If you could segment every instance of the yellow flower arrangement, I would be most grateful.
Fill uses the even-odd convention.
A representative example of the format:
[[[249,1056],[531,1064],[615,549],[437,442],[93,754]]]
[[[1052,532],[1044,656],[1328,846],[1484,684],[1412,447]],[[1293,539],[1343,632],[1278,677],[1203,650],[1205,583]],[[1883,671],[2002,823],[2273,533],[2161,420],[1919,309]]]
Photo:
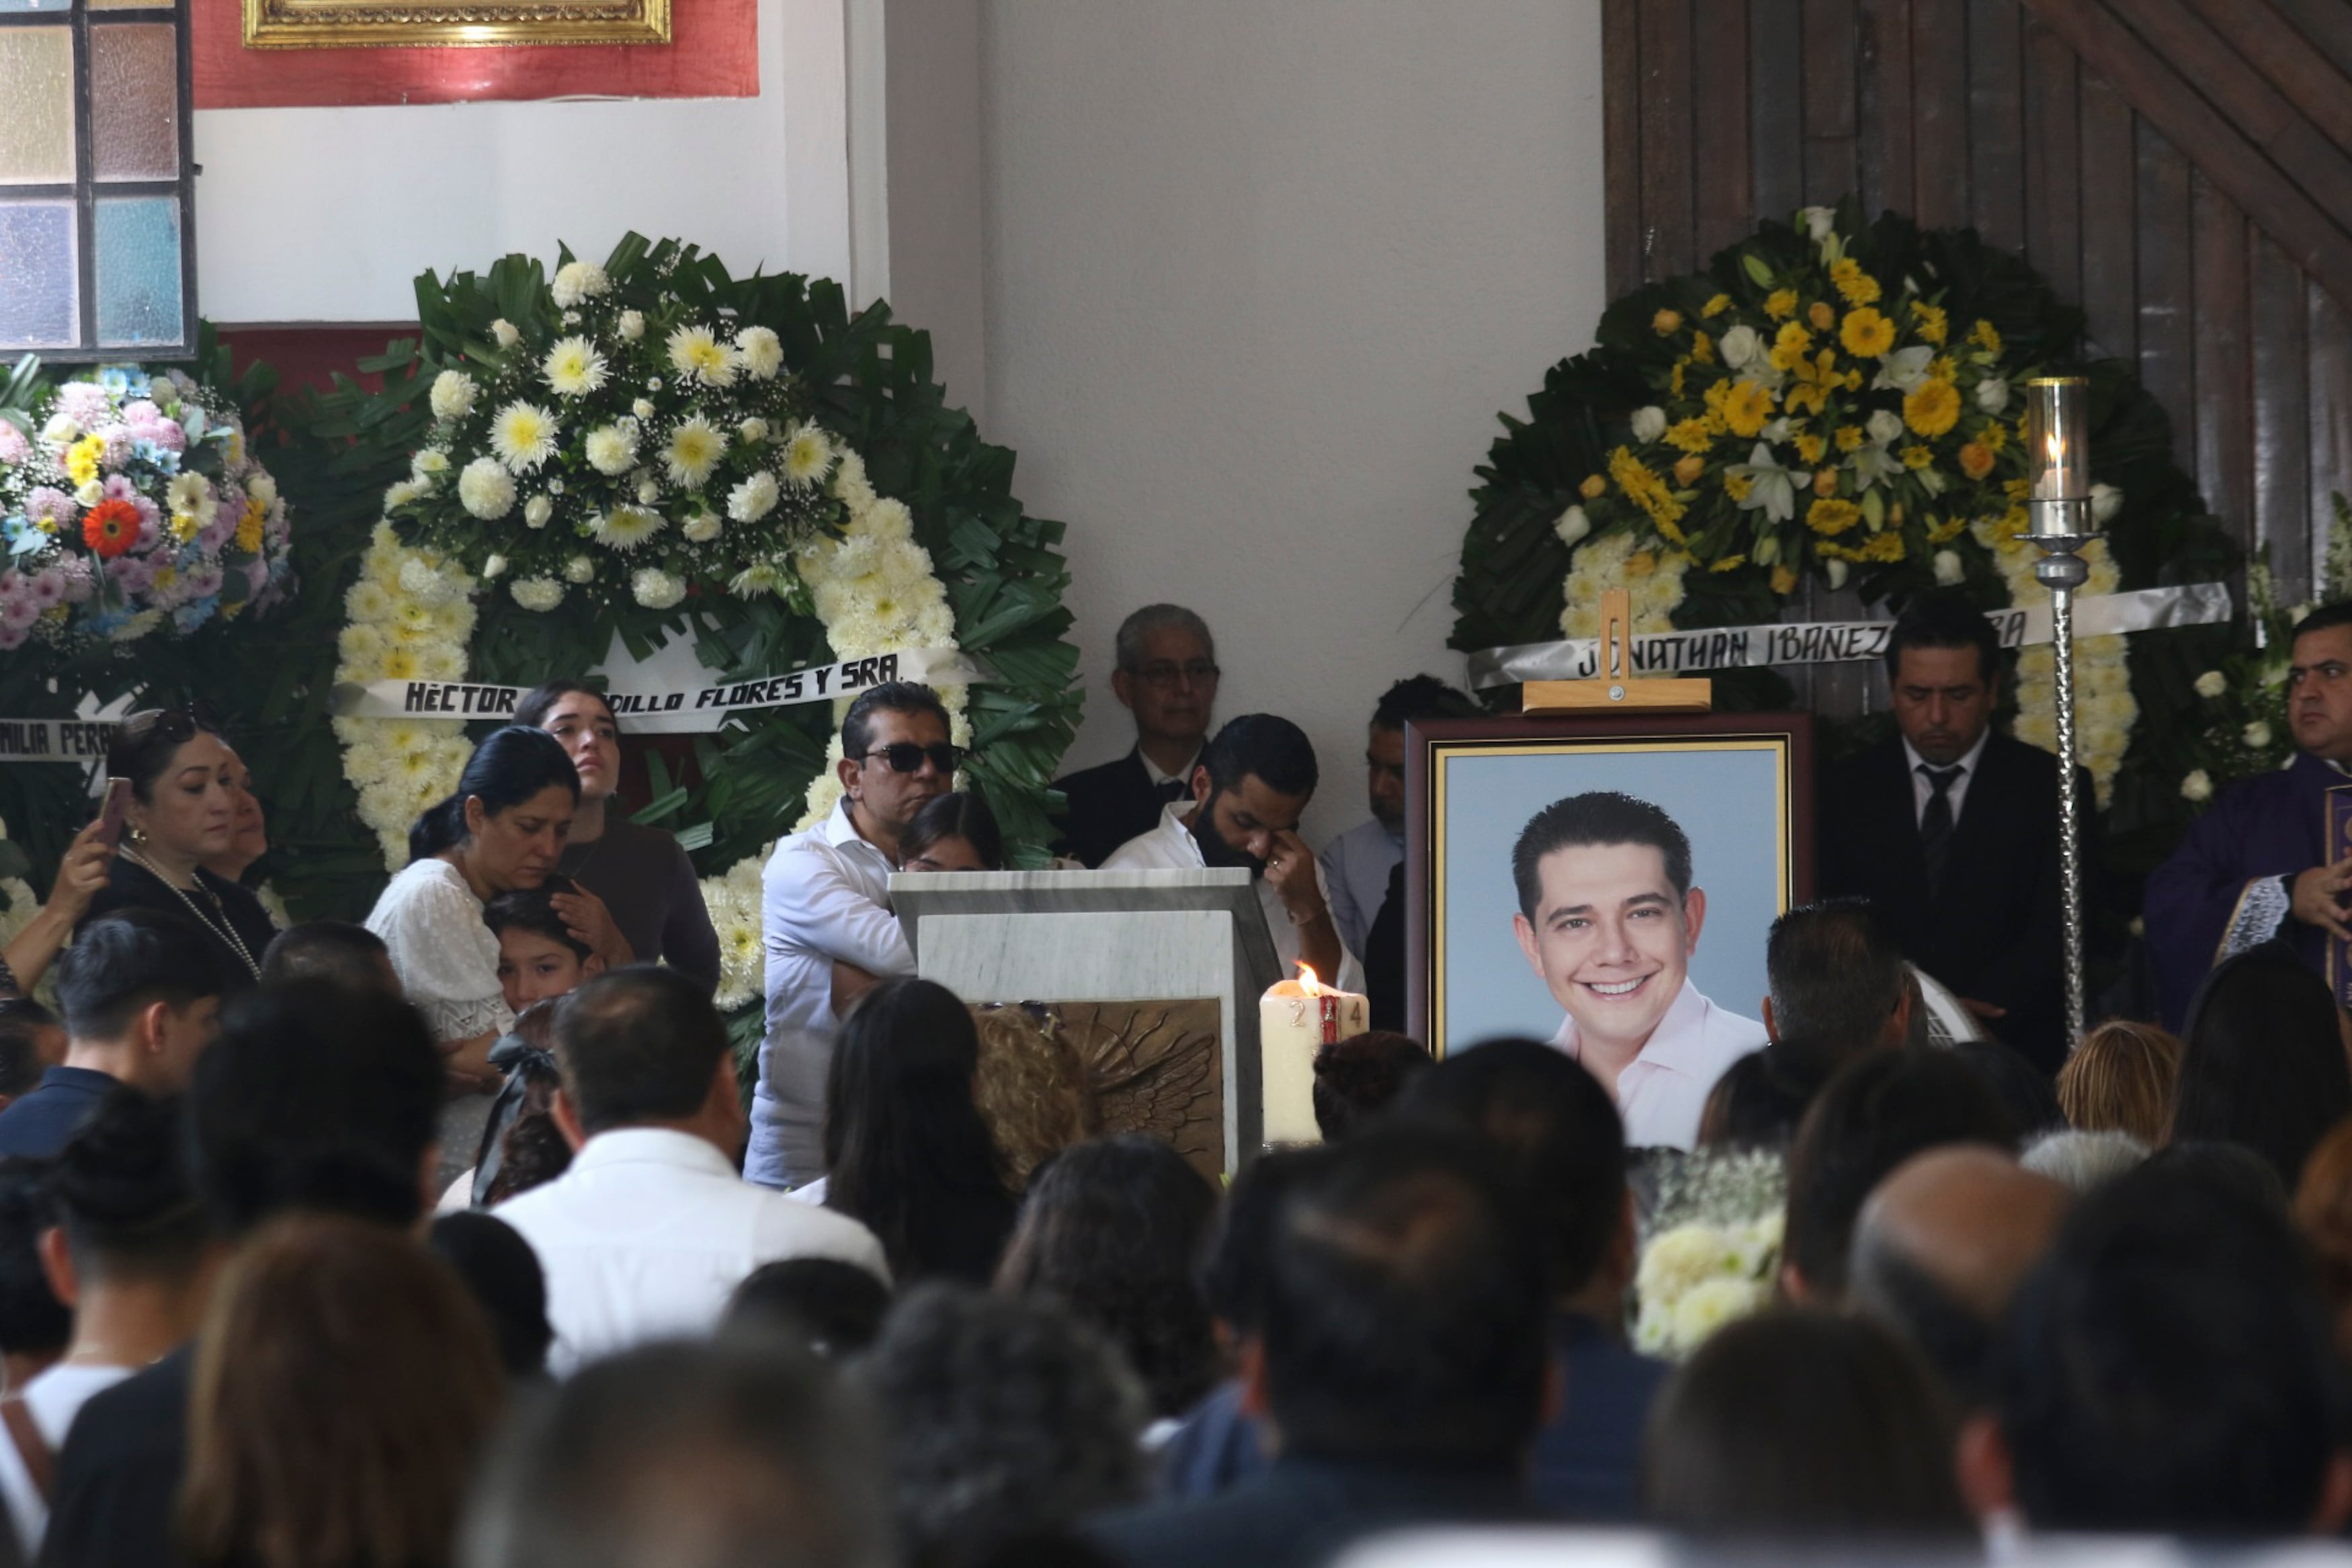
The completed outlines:
[[[1845,256],[1832,265],[1830,275],[1832,285],[1843,298],[1850,305],[1869,306],[1882,298],[1882,288],[1878,281],[1864,271],[1857,260]]]
[[[1904,399],[1903,415],[1906,425],[1919,434],[1933,437],[1948,434],[1957,423],[1960,405],[1958,392],[1950,380],[1930,379]]]
[[[1864,306],[1848,312],[1841,327],[1840,340],[1847,352],[1858,358],[1874,358],[1893,349],[1896,334],[1895,324],[1875,308]]]
[[[1765,315],[1773,319],[1784,319],[1793,315],[1800,300],[1795,289],[1783,287],[1774,291],[1765,299],[1764,308]]]
[[[1833,537],[1852,529],[1861,519],[1861,508],[1853,502],[1834,498],[1814,500],[1807,509],[1806,524],[1814,533],[1826,537]]]
[[[1694,416],[1678,422],[1669,427],[1664,438],[1666,442],[1685,454],[1703,455],[1713,445],[1714,436],[1704,416]]]
[[[1948,328],[1947,313],[1942,308],[1915,298],[1909,304],[1908,308],[1914,319],[1916,334],[1925,344],[1939,347],[1946,343]]]
[[[1731,433],[1744,439],[1757,435],[1772,412],[1771,394],[1759,383],[1751,380],[1743,380],[1734,384],[1722,402],[1721,413]]]

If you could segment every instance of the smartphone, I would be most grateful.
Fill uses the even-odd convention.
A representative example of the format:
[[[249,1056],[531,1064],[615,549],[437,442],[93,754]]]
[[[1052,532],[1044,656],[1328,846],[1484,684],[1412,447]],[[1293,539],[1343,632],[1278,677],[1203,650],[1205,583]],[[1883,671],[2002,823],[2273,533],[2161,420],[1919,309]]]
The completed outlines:
[[[124,777],[110,779],[101,810],[98,840],[110,850],[118,847],[125,823],[132,789],[131,781]]]

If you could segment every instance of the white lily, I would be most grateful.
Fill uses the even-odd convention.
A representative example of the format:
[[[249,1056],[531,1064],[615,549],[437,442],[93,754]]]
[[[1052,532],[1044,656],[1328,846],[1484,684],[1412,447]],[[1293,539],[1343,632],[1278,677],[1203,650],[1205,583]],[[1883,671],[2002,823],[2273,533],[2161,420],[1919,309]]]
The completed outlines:
[[[1882,357],[1882,369],[1872,383],[1874,389],[1891,388],[1907,392],[1914,391],[1927,378],[1928,370],[1936,353],[1935,348],[1925,345],[1915,345],[1895,350]]]
[[[1758,442],[1748,464],[1729,465],[1727,472],[1749,481],[1748,494],[1738,503],[1742,511],[1762,508],[1772,521],[1784,522],[1793,519],[1795,493],[1792,473],[1775,461],[1769,443]]]

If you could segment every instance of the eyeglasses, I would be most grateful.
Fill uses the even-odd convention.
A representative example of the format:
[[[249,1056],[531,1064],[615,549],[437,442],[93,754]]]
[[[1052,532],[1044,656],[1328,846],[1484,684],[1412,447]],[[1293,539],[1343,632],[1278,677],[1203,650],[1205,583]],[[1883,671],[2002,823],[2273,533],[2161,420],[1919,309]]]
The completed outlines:
[[[892,771],[902,774],[917,773],[927,758],[940,774],[953,774],[968,754],[963,748],[942,743],[926,747],[901,741],[864,754],[866,758],[886,758]]]
[[[1156,688],[1173,688],[1185,682],[1196,685],[1206,685],[1216,682],[1221,674],[1220,666],[1207,660],[1195,660],[1180,664],[1170,662],[1159,662],[1145,664],[1136,673],[1144,683]]]

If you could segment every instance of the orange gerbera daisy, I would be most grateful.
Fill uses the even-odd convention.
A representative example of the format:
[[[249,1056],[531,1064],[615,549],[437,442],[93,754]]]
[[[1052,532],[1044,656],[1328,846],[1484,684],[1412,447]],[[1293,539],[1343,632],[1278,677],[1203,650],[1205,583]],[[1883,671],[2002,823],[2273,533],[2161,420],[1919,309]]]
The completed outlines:
[[[84,517],[82,530],[85,542],[100,557],[109,559],[118,557],[129,550],[136,541],[141,530],[142,521],[138,509],[127,500],[108,497],[90,509]]]

